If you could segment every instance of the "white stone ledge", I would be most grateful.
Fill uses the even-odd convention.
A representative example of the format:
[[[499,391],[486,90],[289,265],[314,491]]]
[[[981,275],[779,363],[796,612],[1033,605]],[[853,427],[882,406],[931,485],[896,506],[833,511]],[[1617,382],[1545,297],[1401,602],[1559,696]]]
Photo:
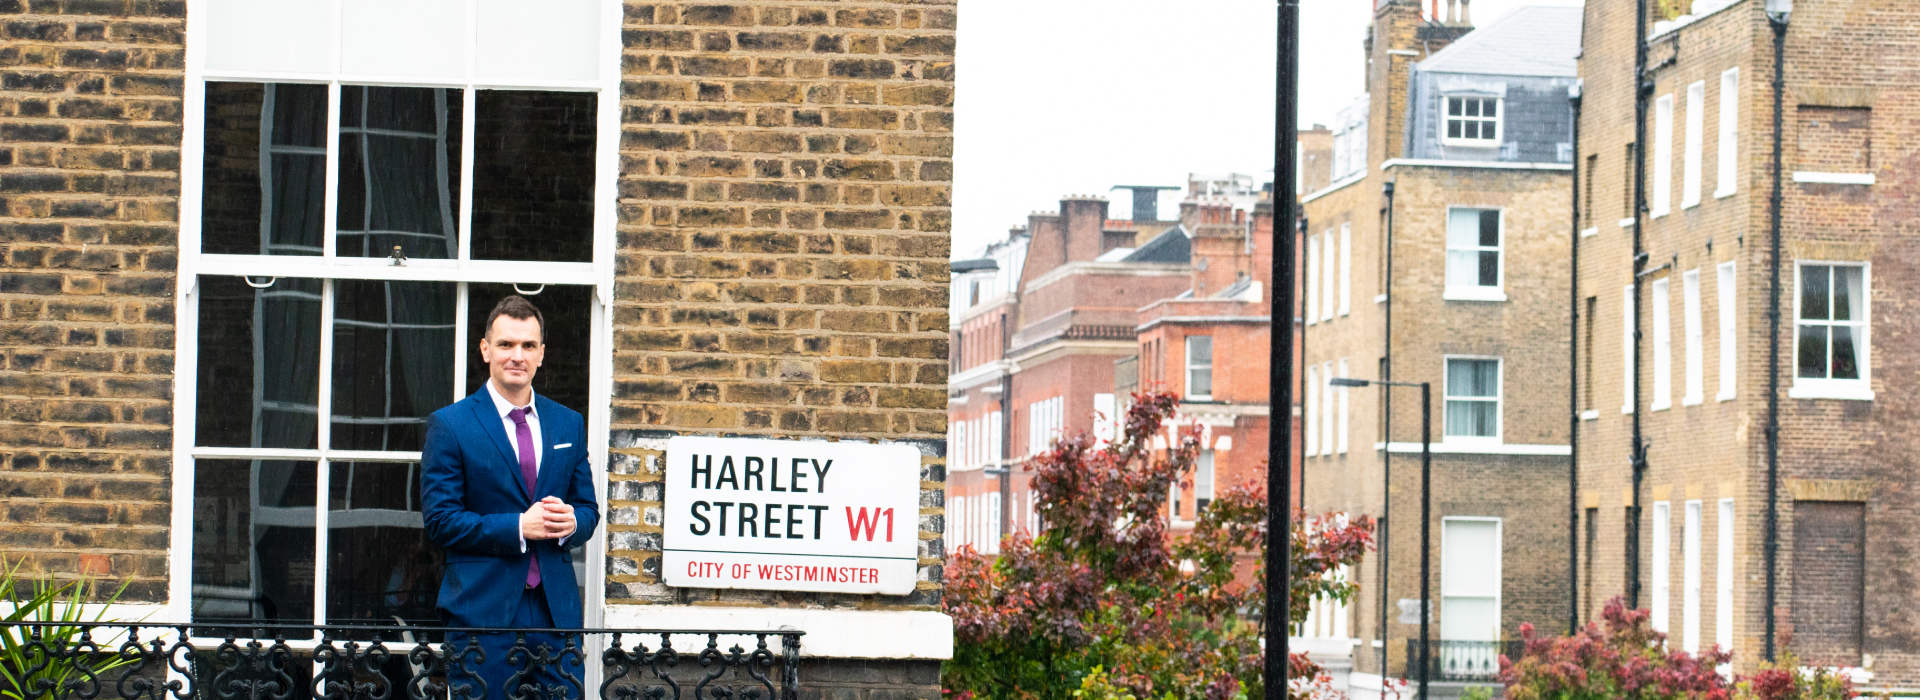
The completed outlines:
[[[784,627],[802,630],[801,655],[808,657],[898,659],[951,659],[953,654],[953,627],[951,618],[943,613],[927,611],[873,611],[750,607],[732,608],[667,605],[607,605],[604,628],[778,630]]]

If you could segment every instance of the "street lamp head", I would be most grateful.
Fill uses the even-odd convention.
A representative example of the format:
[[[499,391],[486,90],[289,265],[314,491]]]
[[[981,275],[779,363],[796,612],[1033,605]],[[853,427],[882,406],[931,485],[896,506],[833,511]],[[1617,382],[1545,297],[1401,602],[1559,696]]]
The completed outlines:
[[[1793,8],[1793,0],[1765,0],[1765,12],[1772,21],[1781,24],[1785,24],[1789,21]]]
[[[1336,377],[1329,380],[1331,386],[1361,388],[1369,386],[1371,384],[1370,380],[1342,377]]]

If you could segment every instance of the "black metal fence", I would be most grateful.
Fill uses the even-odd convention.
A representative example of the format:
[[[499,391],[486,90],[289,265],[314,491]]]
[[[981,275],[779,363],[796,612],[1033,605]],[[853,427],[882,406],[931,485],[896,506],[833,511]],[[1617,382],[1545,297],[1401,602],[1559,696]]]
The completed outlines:
[[[1498,679],[1500,668],[1499,658],[1503,655],[1516,660],[1525,652],[1524,641],[1453,641],[1437,640],[1431,642],[1431,681],[1466,682],[1494,681]],[[1409,680],[1418,678],[1420,659],[1420,643],[1418,639],[1407,639],[1406,643],[1407,657],[1407,676]]]
[[[674,630],[597,629],[583,630],[523,630],[356,625],[352,626],[268,625],[226,626],[131,623],[45,623],[0,621],[0,697],[23,700],[497,700],[622,700],[799,700],[800,631]],[[505,658],[489,658],[478,634],[512,635]],[[502,688],[488,688],[484,676],[507,676]],[[443,642],[449,632],[467,633],[459,644]],[[559,683],[538,683],[542,675],[559,677]]]

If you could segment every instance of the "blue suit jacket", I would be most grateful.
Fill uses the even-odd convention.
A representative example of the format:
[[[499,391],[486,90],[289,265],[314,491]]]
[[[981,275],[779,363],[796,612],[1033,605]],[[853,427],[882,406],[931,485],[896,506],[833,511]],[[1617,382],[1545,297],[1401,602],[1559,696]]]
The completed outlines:
[[[591,538],[600,520],[582,415],[536,394],[536,410],[541,422],[542,454],[534,496],[529,499],[515,449],[486,389],[431,414],[422,459],[421,486],[426,532],[445,552],[447,558],[437,605],[452,626],[507,627],[524,592],[529,557],[539,557],[545,595],[557,628],[581,628],[582,602],[572,564],[573,552]],[[537,499],[555,496],[574,506],[578,529],[571,535],[559,540],[527,540],[527,552],[522,553],[518,519]]]

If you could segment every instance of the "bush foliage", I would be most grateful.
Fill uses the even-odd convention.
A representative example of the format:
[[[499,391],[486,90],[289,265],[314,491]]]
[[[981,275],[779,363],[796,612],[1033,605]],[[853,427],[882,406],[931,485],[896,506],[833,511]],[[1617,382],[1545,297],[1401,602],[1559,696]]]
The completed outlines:
[[[957,700],[1241,700],[1261,696],[1266,494],[1258,484],[1234,485],[1199,513],[1191,531],[1171,537],[1164,509],[1171,489],[1189,475],[1201,447],[1198,425],[1180,427],[1164,449],[1153,447],[1179,402],[1172,393],[1136,394],[1119,439],[1103,445],[1083,434],[1063,439],[1026,464],[1044,528],[1036,537],[1020,531],[1004,538],[998,558],[963,547],[947,561],[945,606],[955,623],[955,655],[942,672],[946,692]],[[1335,575],[1339,567],[1356,561],[1372,545],[1372,520],[1305,519],[1297,513],[1293,520],[1291,619],[1302,620],[1315,596],[1348,601],[1358,588]],[[1294,655],[1291,694],[1304,698],[1326,684],[1320,670],[1302,655]]]

